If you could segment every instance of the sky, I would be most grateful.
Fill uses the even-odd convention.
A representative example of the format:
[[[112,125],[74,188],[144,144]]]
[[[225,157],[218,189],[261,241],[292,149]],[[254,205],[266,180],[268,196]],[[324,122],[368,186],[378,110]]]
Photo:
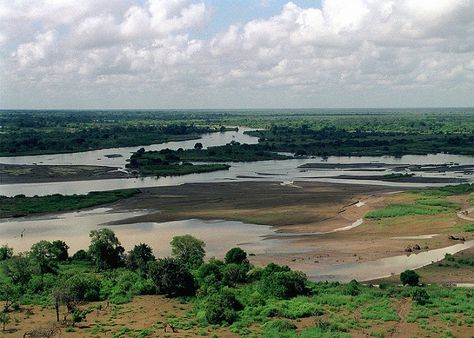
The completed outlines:
[[[106,109],[309,108],[420,107],[474,107],[474,0],[323,0],[319,1],[239,0],[0,0],[0,109]]]

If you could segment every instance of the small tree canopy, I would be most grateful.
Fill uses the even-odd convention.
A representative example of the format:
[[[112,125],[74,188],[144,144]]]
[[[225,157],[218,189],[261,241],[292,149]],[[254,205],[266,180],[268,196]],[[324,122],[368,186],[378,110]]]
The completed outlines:
[[[403,285],[416,286],[419,284],[419,276],[415,271],[411,270],[406,270],[400,274],[400,281],[401,281]]]
[[[204,248],[206,244],[202,241],[188,234],[181,236],[175,236],[170,243],[172,248],[172,255],[188,268],[190,269],[194,269],[200,266],[204,262],[205,252]]]
[[[100,270],[114,268],[122,266],[124,249],[113,231],[109,229],[104,228],[97,230],[92,230],[90,233],[91,242],[89,248],[89,252],[96,267]]]
[[[133,249],[129,251],[129,252],[126,258],[126,263],[127,267],[133,270],[139,270],[143,272],[147,271],[148,262],[154,261],[155,259],[152,248],[148,245],[144,243],[140,243],[139,245],[135,245]]]
[[[226,253],[225,258],[225,262],[226,264],[230,264],[232,263],[237,264],[248,263],[247,258],[247,253],[239,247],[236,247],[231,249]]]

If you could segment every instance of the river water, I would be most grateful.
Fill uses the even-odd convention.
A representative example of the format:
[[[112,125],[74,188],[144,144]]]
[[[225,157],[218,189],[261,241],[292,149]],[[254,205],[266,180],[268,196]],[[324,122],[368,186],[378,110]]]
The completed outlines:
[[[92,191],[100,191],[120,189],[180,185],[186,183],[193,183],[264,180],[285,182],[300,181],[312,181],[355,184],[368,184],[398,187],[421,187],[446,185],[438,183],[407,183],[387,182],[371,180],[357,180],[329,178],[334,176],[347,174],[361,176],[374,174],[368,170],[351,171],[332,169],[324,169],[312,170],[297,168],[307,163],[375,163],[398,164],[442,164],[452,162],[462,164],[474,164],[474,158],[470,156],[443,154],[431,155],[407,155],[400,157],[384,156],[370,157],[332,156],[327,158],[317,157],[306,159],[230,163],[230,170],[173,177],[151,177],[62,182],[17,184],[0,184],[0,195],[11,196],[22,194],[28,196],[54,194],[83,194]],[[95,165],[112,166],[123,169],[131,153],[142,146],[130,147],[115,148],[66,154],[10,157],[0,157],[0,163],[14,164]],[[143,146],[145,150],[176,149],[180,148],[187,149],[193,148],[196,142],[201,142],[204,147],[223,145],[233,141],[250,144],[258,143],[258,138],[243,134],[250,128],[239,128],[239,131],[204,134],[201,139]],[[417,172],[417,176],[461,178],[473,181],[474,176],[452,172],[440,174]],[[123,157],[108,158],[104,155],[119,154]],[[391,169],[376,173],[380,175],[391,173]]]
[[[364,180],[353,180],[329,178],[339,175],[348,174],[347,170],[335,169],[306,170],[297,167],[307,163],[366,163],[407,164],[442,164],[447,163],[474,164],[474,157],[444,154],[420,155],[365,157],[334,156],[327,158],[298,159],[241,163],[231,163],[230,170],[174,177],[117,179],[27,184],[0,184],[0,195],[13,196],[19,194],[30,196],[58,193],[65,194],[80,194],[95,191],[129,188],[178,185],[186,183],[241,181],[279,181],[283,184],[297,187],[292,181],[313,181],[380,185],[398,187],[415,187],[438,186],[443,184],[400,183]],[[164,223],[136,223],[112,227],[127,249],[139,242],[149,243],[159,256],[169,254],[169,242],[174,235],[189,233],[206,241],[208,255],[222,257],[223,253],[232,246],[239,245],[249,252],[260,253],[280,252],[289,246],[279,245],[291,239],[262,240],[267,236],[275,234],[270,226],[266,226],[227,221],[184,220]],[[18,251],[27,250],[34,243],[42,239],[50,240],[59,239],[65,240],[71,247],[71,251],[87,247],[89,240],[88,235],[91,229],[108,226],[107,223],[141,215],[147,211],[137,210],[119,213],[104,207],[91,210],[58,214],[53,217],[30,217],[0,220],[0,245],[8,244]],[[355,278],[373,279],[400,272],[407,268],[417,268],[443,258],[445,253],[454,253],[472,246],[472,241],[442,249],[432,250],[415,255],[391,257],[376,261],[335,266],[321,271],[306,266],[305,270],[312,279],[349,280]],[[11,164],[101,165],[123,168],[131,153],[142,146],[89,151],[77,153],[34,156],[2,157],[0,162]],[[257,143],[259,139],[243,134],[249,128],[239,128],[238,132],[233,131],[203,135],[202,139],[143,146],[147,150],[192,148],[197,141],[203,143],[204,147],[223,145],[233,141],[251,144]],[[472,181],[474,177],[461,173],[440,173],[416,172],[419,176],[461,178]],[[358,176],[373,175],[373,171],[361,169],[348,173]],[[377,175],[383,175],[392,172],[389,168],[383,169]],[[123,157],[108,158],[109,154],[119,154]],[[347,227],[344,231],[350,231],[351,227]]]

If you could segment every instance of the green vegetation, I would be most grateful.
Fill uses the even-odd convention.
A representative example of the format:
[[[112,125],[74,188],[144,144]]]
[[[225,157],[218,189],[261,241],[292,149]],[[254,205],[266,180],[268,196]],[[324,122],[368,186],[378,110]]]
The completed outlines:
[[[141,191],[137,189],[127,189],[125,190],[120,190],[97,192],[91,192],[85,195],[64,195],[58,194],[42,196],[27,197],[23,195],[19,195],[12,197],[0,196],[0,217],[17,217],[31,214],[75,210],[111,203],[116,201],[134,196]]]
[[[401,281],[403,285],[417,286],[419,283],[419,276],[415,271],[411,270],[406,270],[400,274],[400,281]]]
[[[142,145],[177,140],[193,139],[206,132],[227,130],[223,125],[239,125],[266,129],[250,133],[260,138],[259,147],[253,147],[259,151],[282,151],[303,155],[392,155],[436,153],[440,152],[474,155],[474,115],[472,109],[454,109],[448,110],[431,109],[395,110],[318,110],[307,110],[237,111],[224,112],[220,111],[8,111],[0,111],[0,123],[3,131],[0,135],[0,156],[69,152],[112,147]]]
[[[465,226],[464,227],[464,231],[469,232],[474,232],[474,222],[473,224],[469,224]],[[0,256],[1,257],[1,254]],[[1,258],[0,259],[1,261]]]
[[[365,216],[366,218],[377,219],[392,217],[399,217],[413,215],[433,215],[443,213],[449,213],[459,209],[459,205],[449,201],[445,197],[470,193],[474,192],[474,184],[458,184],[460,185],[445,186],[445,187],[409,192],[421,197],[416,198],[414,202],[410,204],[390,204],[382,208],[368,212]],[[472,197],[470,197],[471,204],[473,200]]]
[[[42,241],[32,246],[30,252],[11,256],[0,262],[0,298],[4,303],[0,316],[0,322],[8,328],[10,318],[26,304],[38,304],[55,312],[58,322],[67,317],[69,325],[85,321],[96,306],[86,306],[88,301],[107,300],[113,304],[110,320],[127,311],[126,304],[136,295],[164,294],[191,305],[184,315],[166,314],[167,322],[133,331],[125,327],[114,328],[113,323],[100,323],[80,329],[82,334],[112,331],[115,336],[135,332],[141,337],[154,336],[164,325],[187,332],[198,332],[205,335],[217,328],[223,328],[243,336],[282,337],[350,337],[351,333],[371,327],[380,336],[379,324],[400,321],[396,305],[406,297],[413,301],[407,319],[432,333],[441,333],[442,327],[427,325],[424,320],[427,316],[440,322],[456,323],[460,326],[474,324],[470,320],[474,314],[474,303],[464,301],[473,296],[472,290],[459,288],[444,288],[436,285],[419,286],[419,275],[410,269],[401,274],[401,283],[418,287],[408,288],[386,285],[376,288],[353,281],[347,284],[333,283],[314,283],[307,280],[305,275],[284,266],[270,264],[262,268],[256,268],[249,264],[246,252],[239,248],[229,249],[224,262],[213,258],[208,263],[203,262],[205,243],[188,235],[175,237],[171,243],[173,257],[155,258],[150,247],[142,242],[126,253],[113,232],[107,229],[91,232],[91,244],[87,250],[69,257],[66,243],[59,241],[52,242]],[[312,324],[301,331],[297,329],[299,320],[313,316]],[[79,329],[67,326],[67,331]]]

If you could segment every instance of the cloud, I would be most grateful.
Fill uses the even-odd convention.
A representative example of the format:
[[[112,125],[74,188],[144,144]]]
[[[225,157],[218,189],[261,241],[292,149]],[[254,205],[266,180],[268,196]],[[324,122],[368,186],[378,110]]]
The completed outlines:
[[[116,0],[113,7],[107,0],[39,0],[32,2],[17,0],[0,0],[0,65],[7,88],[1,94],[5,101],[15,105],[21,95],[34,101],[31,91],[44,98],[43,91],[54,89],[50,104],[58,105],[71,99],[79,105],[87,99],[100,105],[109,102],[157,107],[164,106],[252,106],[267,105],[304,106],[339,105],[432,105],[444,99],[447,105],[459,102],[465,105],[474,103],[466,94],[473,90],[474,28],[474,0],[323,0],[320,8],[304,8],[290,1],[276,15],[239,23],[229,21],[227,27],[212,35],[206,34],[206,27],[214,21],[208,3],[200,0]],[[78,99],[77,88],[84,96]],[[45,88],[46,77],[50,88]],[[105,86],[115,86],[112,91]]]

